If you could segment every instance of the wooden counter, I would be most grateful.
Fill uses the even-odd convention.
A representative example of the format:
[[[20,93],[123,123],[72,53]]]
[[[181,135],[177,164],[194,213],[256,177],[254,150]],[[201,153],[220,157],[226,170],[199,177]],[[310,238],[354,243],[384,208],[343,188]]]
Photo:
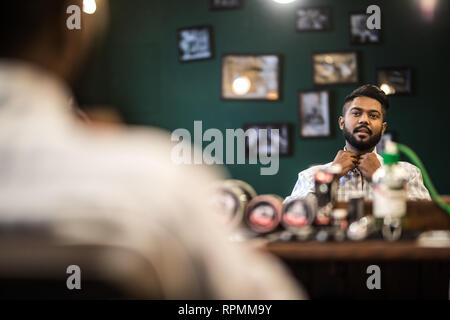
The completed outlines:
[[[437,248],[419,246],[416,241],[407,241],[389,242],[381,240],[370,240],[372,241],[353,242],[349,241],[339,242],[327,242],[323,243],[315,242],[276,242],[267,244],[265,249],[275,255],[283,259],[290,260],[308,260],[312,261],[329,260],[365,261],[370,260],[384,261],[393,260],[411,261],[442,260],[450,261],[450,247]]]
[[[347,240],[342,242],[316,242],[312,241],[304,242],[268,242],[263,247],[264,251],[269,252],[282,260],[296,278],[305,288],[311,299],[441,299],[446,300],[450,298],[450,247],[426,247],[419,245],[414,237],[410,236],[396,242],[388,242],[381,239],[366,240],[359,242],[355,242]],[[407,214],[404,227],[405,234],[414,235],[426,230],[450,230],[450,217],[447,213],[432,202],[424,201],[412,201],[407,204]],[[381,271],[381,290],[369,290],[366,283],[369,276],[366,269],[371,265],[378,265]],[[371,214],[372,202],[365,202],[365,214]],[[346,203],[338,203],[338,207],[346,207]]]

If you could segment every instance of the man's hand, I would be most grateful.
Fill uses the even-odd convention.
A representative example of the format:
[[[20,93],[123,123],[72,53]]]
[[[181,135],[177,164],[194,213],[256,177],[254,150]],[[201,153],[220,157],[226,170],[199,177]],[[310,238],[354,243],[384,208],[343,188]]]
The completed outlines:
[[[337,154],[333,162],[333,165],[339,164],[342,168],[342,170],[339,176],[339,178],[346,174],[348,171],[352,170],[357,166],[358,162],[358,158],[356,154],[352,152],[340,150]]]
[[[375,153],[371,152],[359,156],[359,163],[357,166],[365,178],[371,181],[373,175],[376,170],[381,167],[381,165]]]

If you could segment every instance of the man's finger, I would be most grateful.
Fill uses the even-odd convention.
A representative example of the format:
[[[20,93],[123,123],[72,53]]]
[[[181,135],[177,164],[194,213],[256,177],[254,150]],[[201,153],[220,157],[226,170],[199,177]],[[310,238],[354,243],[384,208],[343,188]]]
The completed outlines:
[[[344,151],[344,155],[347,156],[353,157],[357,156],[355,153],[347,151]]]

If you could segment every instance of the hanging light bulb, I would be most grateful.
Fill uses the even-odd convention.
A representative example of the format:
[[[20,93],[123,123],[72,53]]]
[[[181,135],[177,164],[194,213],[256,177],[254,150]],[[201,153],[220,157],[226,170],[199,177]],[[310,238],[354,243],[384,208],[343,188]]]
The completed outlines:
[[[94,14],[96,10],[97,6],[96,5],[96,1],[94,0],[83,0],[83,11],[88,14]]]

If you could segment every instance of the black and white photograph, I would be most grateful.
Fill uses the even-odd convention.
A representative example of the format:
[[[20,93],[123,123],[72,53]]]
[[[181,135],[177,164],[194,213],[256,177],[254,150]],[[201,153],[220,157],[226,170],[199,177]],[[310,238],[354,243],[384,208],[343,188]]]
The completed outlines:
[[[225,55],[222,59],[222,99],[239,100],[280,100],[280,55]]]
[[[330,120],[329,92],[324,90],[325,91],[299,91],[299,126],[300,136],[304,138],[329,137],[331,135]]]
[[[374,29],[372,30],[367,27],[367,20],[369,16],[365,13],[350,13],[350,44],[373,44],[380,43],[381,39],[381,30]]]
[[[305,7],[296,9],[296,32],[319,31],[326,31],[331,29],[331,7]]]
[[[356,52],[337,52],[335,53],[319,53],[313,55],[313,81],[315,85],[345,84],[357,83],[359,81],[358,60],[358,56]]]
[[[386,67],[382,68],[377,68],[376,72],[377,76],[377,85],[388,95],[408,95],[412,93],[412,78],[412,72],[411,68],[407,67]]]
[[[242,7],[242,4],[243,0],[210,0],[210,10],[227,10],[238,9]]]
[[[276,156],[277,154],[280,156],[287,156],[291,155],[290,130],[290,125],[287,123],[254,123],[250,124],[244,124],[243,129],[245,132],[249,129],[255,129],[250,131],[248,136],[246,138],[246,152],[247,156],[250,155]],[[261,130],[262,129],[267,129],[267,137]],[[278,133],[272,130],[277,128]],[[277,151],[276,146],[277,142],[279,147]]]
[[[210,59],[214,58],[213,45],[213,31],[212,26],[195,26],[191,27],[181,28],[177,30],[178,49],[179,59],[180,62],[185,62]]]

